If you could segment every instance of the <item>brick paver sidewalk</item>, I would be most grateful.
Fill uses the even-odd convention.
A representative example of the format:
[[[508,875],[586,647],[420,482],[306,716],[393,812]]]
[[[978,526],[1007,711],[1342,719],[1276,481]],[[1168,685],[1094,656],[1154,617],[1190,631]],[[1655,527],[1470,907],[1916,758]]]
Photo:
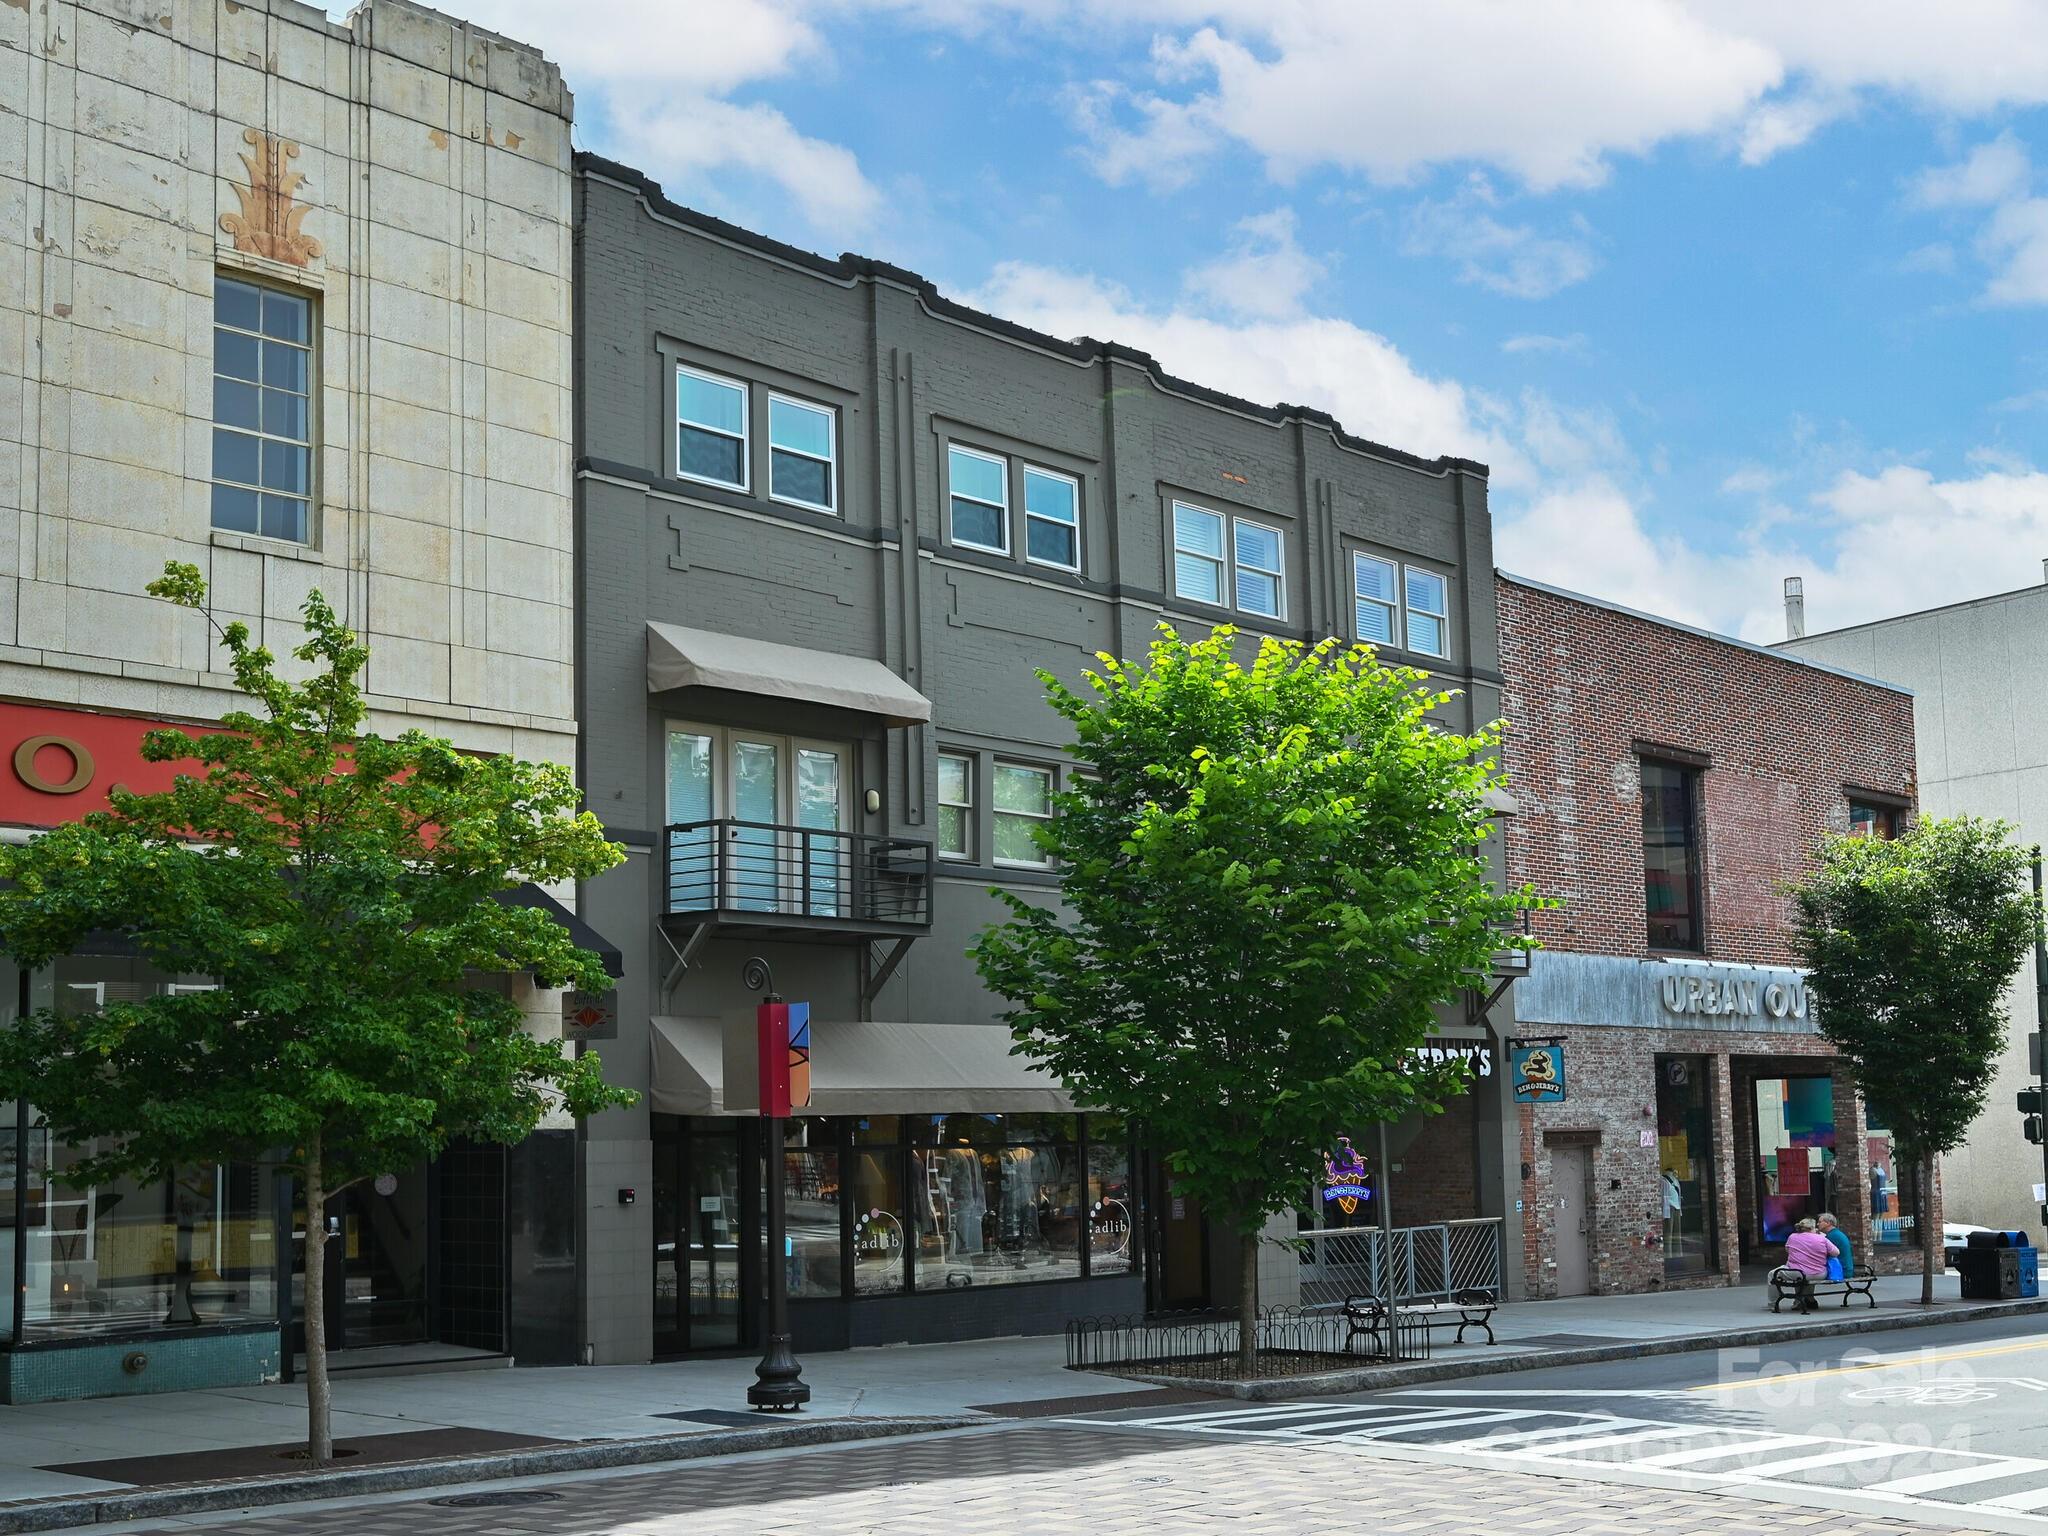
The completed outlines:
[[[1760,1531],[1856,1536],[1970,1536],[1951,1528],[1696,1493],[1641,1489],[1566,1478],[1445,1467],[1300,1446],[1175,1440],[1105,1427],[1029,1426],[718,1463],[556,1485],[551,1502],[516,1507],[428,1508],[419,1500],[246,1519],[205,1528],[214,1536],[448,1536],[896,1536],[928,1532],[936,1536],[1104,1536],[1215,1531],[1251,1536],[1341,1532],[1580,1536],[1753,1536]]]

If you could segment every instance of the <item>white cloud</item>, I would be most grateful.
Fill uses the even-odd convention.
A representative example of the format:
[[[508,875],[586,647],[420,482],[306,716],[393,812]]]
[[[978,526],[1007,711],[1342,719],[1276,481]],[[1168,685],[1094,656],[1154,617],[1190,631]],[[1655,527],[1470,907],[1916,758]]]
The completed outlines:
[[[1212,148],[1233,141],[1262,156],[1277,179],[1323,165],[1398,185],[1446,164],[1498,168],[1534,191],[1599,183],[1616,157],[1644,155],[1668,141],[1718,139],[1752,165],[1800,144],[1869,97],[1896,99],[1944,116],[1967,117],[2048,102],[2048,10],[2031,0],[1960,0],[1944,7],[1903,0],[1592,0],[1562,6],[1502,5],[1490,0],[1363,4],[1348,0],[1122,0],[1113,7],[1054,0],[924,0],[914,8],[927,20],[956,25],[995,14],[1091,35],[1156,29],[1147,86],[1125,98],[1133,120],[1120,124],[1107,112],[1093,124],[1106,174],[1144,180],[1155,160],[1180,184]]]
[[[1574,221],[1571,235],[1543,234],[1528,224],[1508,224],[1493,216],[1499,200],[1483,177],[1473,176],[1452,198],[1424,201],[1411,210],[1403,240],[1403,250],[1411,256],[1434,257],[1452,262],[1459,280],[1512,298],[1543,299],[1588,277],[1598,266],[1584,221]]]
[[[1309,290],[1324,276],[1324,264],[1304,252],[1296,241],[1296,219],[1292,210],[1283,208],[1239,222],[1229,254],[1189,271],[1184,282],[1191,296],[1225,312],[1251,318],[1275,319],[1298,313]]]
[[[2021,198],[1997,208],[1977,241],[1980,255],[1996,269],[1985,290],[1985,301],[1997,305],[2032,305],[2048,303],[2048,198]]]
[[[558,0],[470,0],[460,8],[467,19],[537,47],[561,67],[572,90],[597,97],[598,117],[610,124],[605,149],[633,161],[681,200],[715,193],[709,178],[733,170],[784,191],[818,235],[849,243],[871,225],[881,200],[850,149],[802,133],[783,112],[764,104],[732,101],[732,93],[799,68],[828,68],[829,52],[809,14],[824,9],[813,0],[720,0],[714,5],[658,0],[603,0],[599,6],[570,6]]]
[[[1991,205],[2004,202],[2025,191],[2032,173],[2026,149],[2009,130],[1975,148],[1958,163],[1924,170],[1910,184],[1911,199],[1924,208]]]
[[[1582,355],[1587,351],[1588,339],[1583,333],[1575,332],[1563,335],[1555,335],[1536,333],[1522,334],[1507,338],[1501,343],[1500,350],[1510,355],[1540,353],[1567,355]]]

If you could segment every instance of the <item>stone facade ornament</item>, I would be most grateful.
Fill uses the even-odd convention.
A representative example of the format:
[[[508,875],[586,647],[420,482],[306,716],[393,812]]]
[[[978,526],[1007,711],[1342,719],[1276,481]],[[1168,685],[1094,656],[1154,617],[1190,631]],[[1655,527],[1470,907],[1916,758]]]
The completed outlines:
[[[233,237],[235,250],[302,267],[322,254],[321,242],[301,232],[312,207],[296,203],[294,192],[305,179],[302,173],[286,169],[289,161],[300,155],[300,145],[252,129],[244,129],[243,138],[255,151],[240,156],[250,176],[247,185],[230,183],[241,205],[241,212],[221,215],[220,226]]]

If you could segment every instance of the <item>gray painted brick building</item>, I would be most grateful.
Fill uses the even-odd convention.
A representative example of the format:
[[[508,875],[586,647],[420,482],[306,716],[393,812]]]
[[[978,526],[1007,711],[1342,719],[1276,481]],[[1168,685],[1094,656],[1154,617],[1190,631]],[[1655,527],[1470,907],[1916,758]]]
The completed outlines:
[[[1044,706],[1036,666],[1075,679],[1097,651],[1140,655],[1162,620],[1196,633],[1216,622],[1303,640],[1363,636],[1461,690],[1454,723],[1466,729],[1499,714],[1487,471],[1468,460],[1420,457],[1358,439],[1315,410],[1251,404],[1169,376],[1152,357],[1109,343],[1044,336],[949,301],[916,274],[862,258],[821,259],[674,205],[634,170],[583,156],[576,178],[577,679],[581,782],[630,861],[583,890],[581,913],[626,955],[606,1072],[644,1097],[586,1126],[580,1204],[585,1356],[600,1363],[747,1344],[760,1274],[761,1163],[746,1108],[754,1003],[742,963],[766,959],[780,994],[812,1004],[816,1109],[786,1162],[792,1313],[800,1347],[1041,1331],[1072,1315],[1214,1299],[1196,1211],[1170,1197],[1116,1124],[1074,1113],[1057,1086],[1017,1061],[963,950],[996,911],[988,886],[1057,888],[1027,834],[1068,771],[1063,724]],[[1483,1209],[1500,1212],[1498,1104],[1474,1144]]]

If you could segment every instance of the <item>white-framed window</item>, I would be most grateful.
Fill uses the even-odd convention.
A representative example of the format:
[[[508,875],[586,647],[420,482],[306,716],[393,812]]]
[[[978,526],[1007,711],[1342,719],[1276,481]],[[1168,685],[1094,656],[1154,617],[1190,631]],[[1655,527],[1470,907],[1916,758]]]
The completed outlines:
[[[1242,611],[1277,620],[1285,617],[1284,535],[1279,529],[1237,517],[1233,522],[1233,538],[1235,606]]]
[[[1079,482],[1070,476],[1028,465],[1023,469],[1025,521],[1025,554],[1027,562],[1074,572],[1081,570],[1080,497]]]
[[[1441,574],[1411,566],[1404,568],[1407,648],[1419,653],[1441,658],[1448,656],[1447,580]]]
[[[1010,553],[1007,461],[999,456],[958,446],[948,446],[948,484],[952,543],[1005,555]]]
[[[1049,856],[1034,842],[1031,829],[1053,819],[1054,771],[1050,768],[998,761],[994,766],[992,791],[994,862],[1000,865],[1043,868],[1051,863]]]
[[[938,754],[937,851],[941,858],[968,859],[973,856],[974,790],[974,759],[966,754],[943,752]]]
[[[1173,586],[1175,595],[1272,619],[1284,619],[1286,612],[1284,562],[1285,535],[1280,529],[1242,517],[1230,516],[1177,500],[1171,504],[1173,547]]]
[[[677,431],[677,471],[679,478],[745,491],[749,489],[748,389],[744,383],[678,364],[676,391]]]
[[[1173,537],[1175,595],[1219,606],[1227,606],[1227,578],[1224,546],[1225,518],[1220,514],[1177,501],[1171,507]]]
[[[836,512],[836,417],[832,409],[771,392],[769,398],[770,472],[770,499],[822,512]]]
[[[1353,551],[1355,634],[1358,639],[1375,645],[1398,646],[1398,574],[1395,562],[1361,552]]]
[[[308,296],[219,274],[215,278],[211,523],[216,529],[302,543],[309,541],[313,467],[312,443],[313,305]]]

